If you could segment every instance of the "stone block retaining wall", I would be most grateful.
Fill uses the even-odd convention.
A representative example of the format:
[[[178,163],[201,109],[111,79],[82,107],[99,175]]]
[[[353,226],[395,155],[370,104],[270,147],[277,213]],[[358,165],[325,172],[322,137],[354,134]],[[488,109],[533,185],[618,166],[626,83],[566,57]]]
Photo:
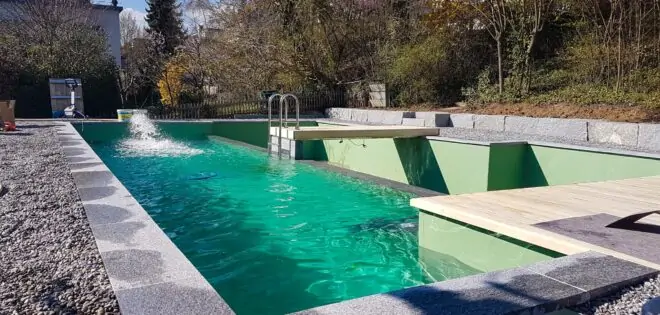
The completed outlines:
[[[536,135],[540,135],[600,143],[609,143],[628,146],[648,150],[660,150],[660,124],[636,123],[624,123],[585,119],[540,118],[498,115],[456,114],[440,112],[419,112],[376,110],[342,108],[332,108],[325,111],[328,118],[359,123],[393,125],[409,125],[433,127],[450,127],[508,132]]]

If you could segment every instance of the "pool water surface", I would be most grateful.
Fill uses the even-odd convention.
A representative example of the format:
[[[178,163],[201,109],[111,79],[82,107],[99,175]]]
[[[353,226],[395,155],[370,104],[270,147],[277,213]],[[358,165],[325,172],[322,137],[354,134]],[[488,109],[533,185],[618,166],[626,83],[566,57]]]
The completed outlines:
[[[369,295],[433,282],[418,262],[417,211],[408,205],[412,195],[317,168],[306,164],[270,159],[265,152],[216,140],[186,141],[166,145],[170,150],[140,150],[140,143],[128,143],[124,140],[91,143],[94,150],[173,241],[219,293],[237,314],[281,314]]]

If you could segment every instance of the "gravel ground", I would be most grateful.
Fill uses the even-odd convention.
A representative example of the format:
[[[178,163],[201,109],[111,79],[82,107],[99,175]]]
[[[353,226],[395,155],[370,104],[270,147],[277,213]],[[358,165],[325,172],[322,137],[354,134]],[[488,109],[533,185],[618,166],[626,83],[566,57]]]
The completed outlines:
[[[46,122],[32,123],[24,122],[17,125],[22,131],[0,135],[0,183],[4,188],[5,193],[0,193],[0,314],[119,314],[119,308],[89,226],[73,180],[52,125]]]
[[[640,314],[642,306],[646,302],[652,298],[656,297],[660,297],[660,276],[634,287],[627,288],[613,295],[591,301],[571,309],[581,314],[597,315],[604,314]]]

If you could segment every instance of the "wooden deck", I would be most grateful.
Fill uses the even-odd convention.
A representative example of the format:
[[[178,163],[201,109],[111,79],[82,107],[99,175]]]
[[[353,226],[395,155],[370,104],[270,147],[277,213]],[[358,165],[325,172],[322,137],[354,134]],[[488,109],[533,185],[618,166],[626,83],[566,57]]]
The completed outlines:
[[[282,129],[282,136],[289,139],[298,140],[346,139],[381,138],[411,138],[423,136],[436,136],[440,133],[438,128],[425,127],[403,126],[399,125],[395,126],[377,126],[355,125],[336,125],[337,126],[301,127],[298,130],[292,127]],[[271,127],[270,135],[279,136],[279,127]]]
[[[460,195],[419,198],[411,199],[411,205],[417,208],[479,227],[565,254],[572,254],[593,250],[658,269],[660,265],[645,260],[548,231],[531,225],[543,222],[605,213],[619,217],[625,217],[636,213],[660,210],[660,176],[640,178],[523,189],[498,191]],[[660,225],[660,215],[651,215],[638,222]]]

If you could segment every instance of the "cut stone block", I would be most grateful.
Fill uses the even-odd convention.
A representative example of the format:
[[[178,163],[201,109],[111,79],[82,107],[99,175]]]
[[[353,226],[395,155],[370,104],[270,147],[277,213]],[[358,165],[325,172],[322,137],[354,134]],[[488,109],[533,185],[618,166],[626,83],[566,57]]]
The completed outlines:
[[[474,114],[450,114],[451,127],[460,128],[473,129],[474,127]]]
[[[424,127],[450,127],[450,116],[448,113],[436,112],[415,112],[415,118],[424,119],[425,123]]]
[[[234,313],[231,309],[211,286],[206,283],[198,281],[194,279],[185,279],[176,281],[162,283],[149,286],[123,290],[119,290],[117,294],[122,314],[128,315],[135,314],[143,315],[150,314],[215,314],[222,315]]]
[[[396,125],[401,125],[404,118],[409,118],[415,115],[410,112],[395,111],[375,110],[366,110],[367,114],[367,122],[371,124]]]
[[[346,121],[350,121],[352,116],[352,109],[348,108],[330,108],[326,110],[326,116],[331,119],[334,119]]]
[[[505,115],[474,115],[474,129],[485,130],[500,131],[504,131]]]
[[[639,124],[633,123],[624,123],[601,121],[589,121],[588,127],[589,141],[604,143],[612,143],[622,145],[637,146],[638,142]]]
[[[320,307],[304,311],[297,314],[417,314],[517,314],[525,312],[529,314],[541,314],[560,309],[564,306],[574,304],[585,300],[586,292],[525,269],[524,268],[494,272],[472,276],[420,286],[383,294],[379,294]]]
[[[515,116],[505,116],[505,131],[526,134],[540,135],[585,141],[588,139],[588,125],[587,120],[577,119],[542,118],[523,117]]]
[[[358,109],[352,109],[351,112],[351,117],[349,120],[354,122],[361,123],[368,123],[369,119],[368,120],[369,115],[368,110]]]
[[[588,292],[591,299],[597,298],[609,295],[626,287],[640,283],[658,274],[657,270],[610,256],[595,252],[587,252],[548,261],[530,266],[528,269],[553,279],[581,289]]]
[[[403,118],[403,125],[406,126],[415,126],[422,127],[426,126],[426,123],[424,119],[418,118]]]
[[[639,124],[638,146],[642,148],[654,150],[660,150],[660,124]]]

